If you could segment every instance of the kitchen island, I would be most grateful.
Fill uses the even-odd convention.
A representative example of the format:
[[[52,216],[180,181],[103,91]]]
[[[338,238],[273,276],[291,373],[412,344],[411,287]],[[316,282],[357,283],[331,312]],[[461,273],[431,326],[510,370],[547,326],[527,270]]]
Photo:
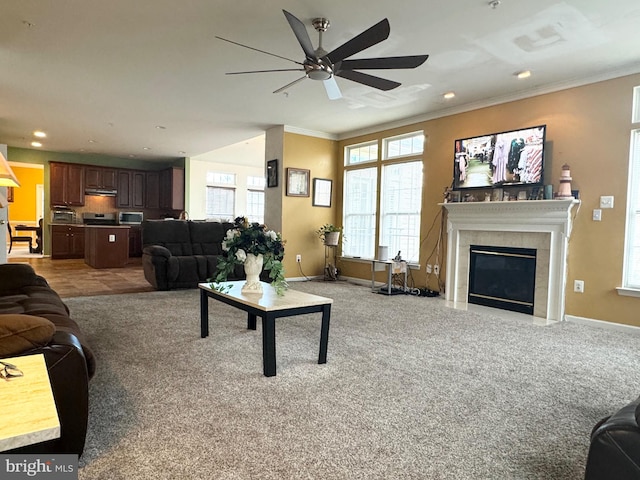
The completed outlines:
[[[123,225],[84,225],[85,237],[85,246],[84,255],[85,263],[94,268],[112,268],[125,267],[129,258],[129,226]]]

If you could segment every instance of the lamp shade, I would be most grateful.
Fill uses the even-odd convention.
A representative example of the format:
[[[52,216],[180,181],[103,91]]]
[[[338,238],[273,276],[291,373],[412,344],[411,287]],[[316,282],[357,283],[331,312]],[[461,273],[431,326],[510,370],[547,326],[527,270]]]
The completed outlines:
[[[21,187],[8,162],[2,153],[0,151],[0,186],[7,187]]]

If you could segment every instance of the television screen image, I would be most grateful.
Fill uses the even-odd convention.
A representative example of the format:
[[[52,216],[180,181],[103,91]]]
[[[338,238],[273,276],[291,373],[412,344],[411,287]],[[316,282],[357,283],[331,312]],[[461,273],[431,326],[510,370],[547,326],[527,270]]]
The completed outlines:
[[[543,181],[544,147],[546,126],[541,125],[522,129],[456,140],[454,158],[454,177],[453,186],[455,190],[471,188],[486,188],[523,185],[541,185]]]

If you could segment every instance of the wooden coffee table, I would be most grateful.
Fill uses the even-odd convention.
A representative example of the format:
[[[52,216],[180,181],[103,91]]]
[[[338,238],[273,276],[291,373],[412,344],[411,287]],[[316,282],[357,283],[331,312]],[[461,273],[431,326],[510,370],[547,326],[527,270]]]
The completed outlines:
[[[276,376],[276,355],[275,322],[277,318],[317,312],[322,312],[322,318],[318,364],[324,364],[327,360],[327,349],[331,307],[333,299],[288,289],[283,296],[278,296],[272,286],[263,282],[263,294],[243,294],[241,290],[246,281],[223,282],[214,284],[216,288],[212,288],[210,283],[202,283],[198,285],[200,290],[201,324],[201,338],[209,336],[209,320],[208,299],[212,298],[235,307],[248,313],[247,329],[256,330],[256,317],[262,318],[263,343],[263,368],[264,376]]]

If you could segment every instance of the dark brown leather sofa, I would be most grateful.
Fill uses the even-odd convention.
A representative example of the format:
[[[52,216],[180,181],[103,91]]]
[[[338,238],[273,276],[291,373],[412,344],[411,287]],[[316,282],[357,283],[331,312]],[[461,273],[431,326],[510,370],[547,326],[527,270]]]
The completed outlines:
[[[78,325],[70,316],[68,308],[43,277],[37,275],[29,264],[12,263],[0,265],[0,337],[2,357],[14,357],[42,353],[45,359],[61,426],[61,435],[59,439],[44,442],[5,453],[69,453],[81,455],[84,449],[88,418],[88,382],[95,372],[95,358]],[[20,323],[28,320],[39,321],[50,328],[45,336],[25,336],[25,329],[20,329]]]
[[[591,435],[591,442],[587,460],[585,480],[628,480],[640,478],[640,397],[625,406],[612,415],[601,420],[594,428]]]
[[[142,226],[142,235],[143,251],[142,262],[145,278],[156,290],[167,290],[179,288],[196,288],[198,283],[204,282],[215,275],[218,260],[223,253],[222,244],[228,230],[234,228],[234,223],[220,222],[177,220],[145,220]],[[236,268],[235,276],[229,280],[244,278],[244,271],[241,265]]]

